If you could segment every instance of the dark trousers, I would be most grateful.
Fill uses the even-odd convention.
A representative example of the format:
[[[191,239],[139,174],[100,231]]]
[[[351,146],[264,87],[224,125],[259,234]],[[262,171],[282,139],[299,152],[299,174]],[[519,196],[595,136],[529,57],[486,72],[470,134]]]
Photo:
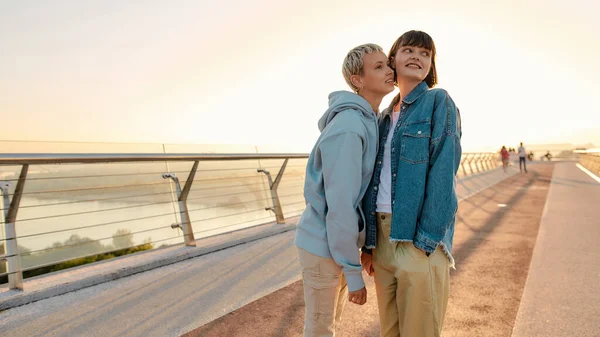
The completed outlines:
[[[521,172],[525,171],[525,173],[527,173],[526,162],[526,158],[524,157],[519,157],[519,167]]]

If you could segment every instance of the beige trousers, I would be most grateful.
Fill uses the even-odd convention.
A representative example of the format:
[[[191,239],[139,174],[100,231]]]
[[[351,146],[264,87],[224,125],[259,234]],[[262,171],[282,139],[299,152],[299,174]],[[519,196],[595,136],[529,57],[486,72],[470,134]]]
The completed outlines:
[[[302,249],[298,248],[299,259],[302,271],[305,307],[304,337],[330,337],[335,336],[335,327],[340,322],[342,313],[347,299],[347,285],[340,266],[336,264],[333,259],[320,257],[312,254]]]
[[[443,251],[441,246],[429,256],[415,247],[412,242],[397,242],[391,243],[389,239],[391,228],[391,214],[377,213],[378,230],[376,251],[374,249],[374,274],[380,319],[380,337],[440,337],[441,333],[449,295],[449,260]]]

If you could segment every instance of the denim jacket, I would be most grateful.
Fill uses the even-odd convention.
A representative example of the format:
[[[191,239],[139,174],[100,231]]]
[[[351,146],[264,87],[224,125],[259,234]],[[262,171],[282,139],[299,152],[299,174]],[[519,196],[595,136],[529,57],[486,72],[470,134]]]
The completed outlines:
[[[392,177],[392,226],[389,241],[394,242],[412,242],[418,248],[432,254],[440,244],[450,260],[450,266],[455,265],[451,254],[455,220],[458,202],[455,190],[455,176],[459,166],[462,153],[460,139],[462,135],[459,111],[446,91],[439,89],[429,89],[426,83],[422,82],[402,100],[399,119],[394,131],[390,149]],[[375,248],[377,235],[376,205],[384,154],[385,145],[391,123],[392,106],[382,112],[379,123],[379,149],[372,179],[363,200],[363,208],[366,218],[366,239],[365,248]]]

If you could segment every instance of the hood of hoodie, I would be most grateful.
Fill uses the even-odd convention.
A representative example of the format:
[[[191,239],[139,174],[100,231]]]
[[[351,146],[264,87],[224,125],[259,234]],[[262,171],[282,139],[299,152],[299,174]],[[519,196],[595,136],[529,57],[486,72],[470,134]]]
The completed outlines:
[[[369,103],[362,97],[354,93],[346,91],[338,91],[330,93],[329,97],[329,107],[319,120],[318,123],[319,130],[322,132],[327,125],[338,113],[347,109],[353,109],[361,112],[364,118],[371,119],[376,119],[376,115]]]

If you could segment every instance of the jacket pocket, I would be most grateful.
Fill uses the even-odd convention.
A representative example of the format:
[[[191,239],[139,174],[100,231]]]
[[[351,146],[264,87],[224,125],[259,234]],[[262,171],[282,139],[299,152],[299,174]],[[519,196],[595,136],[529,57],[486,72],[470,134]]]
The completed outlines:
[[[425,121],[407,125],[402,135],[402,143],[399,158],[412,163],[425,163],[429,161],[429,148],[431,136],[431,125],[430,121]]]
[[[360,232],[364,230],[366,221],[364,213],[362,209],[362,207],[360,204],[356,207],[356,211],[358,216],[358,231]]]
[[[366,239],[366,225],[365,227],[366,222],[364,214],[361,206],[360,205],[357,207],[358,219],[358,232],[359,232],[357,244],[359,248],[361,248],[365,245]]]

